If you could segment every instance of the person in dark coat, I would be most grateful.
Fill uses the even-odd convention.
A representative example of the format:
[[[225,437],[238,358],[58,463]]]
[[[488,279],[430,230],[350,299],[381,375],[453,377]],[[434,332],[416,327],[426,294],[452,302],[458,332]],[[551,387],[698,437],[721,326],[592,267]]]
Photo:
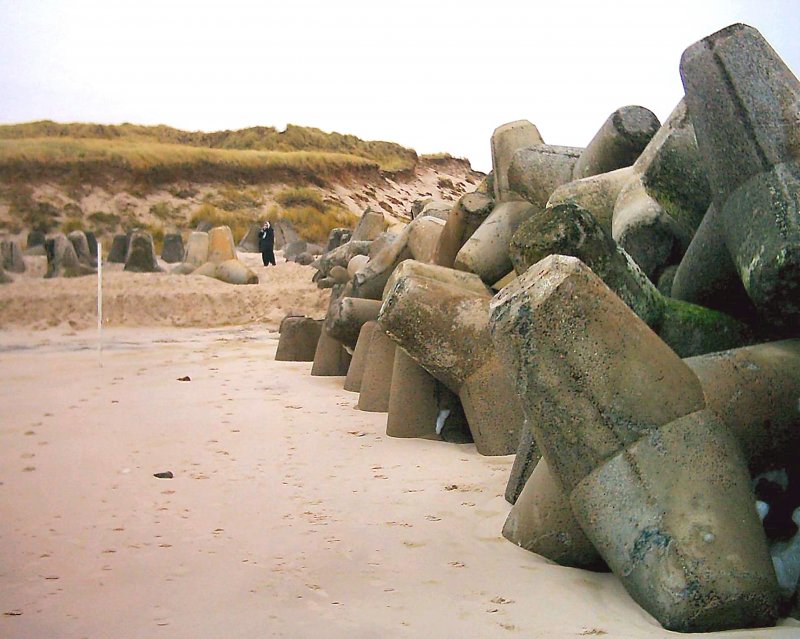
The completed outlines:
[[[261,252],[264,266],[268,266],[269,264],[276,265],[276,262],[274,252],[274,230],[268,221],[266,221],[259,232],[259,248]]]

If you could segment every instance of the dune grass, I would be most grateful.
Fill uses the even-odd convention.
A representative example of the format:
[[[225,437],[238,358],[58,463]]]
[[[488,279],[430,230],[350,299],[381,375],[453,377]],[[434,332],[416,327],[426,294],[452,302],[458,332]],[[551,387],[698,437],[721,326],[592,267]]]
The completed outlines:
[[[152,142],[71,138],[26,138],[22,139],[0,139],[0,176],[31,180],[41,177],[53,177],[64,176],[92,182],[104,175],[122,176],[153,185],[185,180],[239,180],[249,182],[270,182],[288,178],[309,183],[324,183],[327,179],[348,173],[358,173],[378,169],[374,161],[352,155],[337,153],[302,151],[290,152],[216,149]]]
[[[412,170],[418,161],[417,153],[396,143],[380,141],[364,141],[355,136],[336,133],[327,133],[316,128],[288,125],[285,131],[279,131],[272,127],[254,127],[242,130],[210,132],[189,132],[165,126],[143,126],[130,124],[116,125],[103,125],[84,123],[56,123],[47,120],[22,124],[0,126],[0,140],[56,139],[65,141],[94,140],[142,145],[163,144],[222,150],[255,151],[267,151],[285,153],[306,152],[321,158],[315,154],[355,157],[375,164],[383,171],[392,172]],[[299,159],[290,160],[293,167]],[[70,150],[65,145],[62,150]]]

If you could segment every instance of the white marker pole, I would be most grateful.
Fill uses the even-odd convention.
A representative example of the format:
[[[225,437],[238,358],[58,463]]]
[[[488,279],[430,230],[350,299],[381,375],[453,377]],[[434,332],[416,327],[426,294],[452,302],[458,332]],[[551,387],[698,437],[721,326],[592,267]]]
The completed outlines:
[[[102,367],[102,284],[102,249],[101,242],[97,241],[97,265],[98,263],[97,272],[97,299],[98,353],[98,362],[100,367]]]

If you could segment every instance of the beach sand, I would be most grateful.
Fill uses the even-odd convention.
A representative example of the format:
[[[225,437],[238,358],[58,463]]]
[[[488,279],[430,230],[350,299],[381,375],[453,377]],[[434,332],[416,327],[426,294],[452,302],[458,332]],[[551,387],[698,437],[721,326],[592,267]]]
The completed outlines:
[[[502,539],[500,531],[510,507],[502,498],[513,457],[480,457],[473,446],[385,436],[386,415],[356,411],[357,394],[342,390],[343,378],[310,377],[311,363],[275,362],[277,315],[237,307],[259,301],[248,297],[264,287],[264,300],[286,285],[280,316],[292,307],[324,311],[324,292],[312,303],[296,301],[289,278],[297,265],[278,265],[258,286],[232,287],[212,281],[186,284],[192,291],[161,324],[145,306],[162,295],[179,299],[184,290],[169,292],[167,275],[107,274],[127,299],[138,294],[140,301],[104,331],[101,353],[90,309],[58,323],[33,301],[42,282],[32,279],[7,303],[29,304],[45,316],[28,316],[29,326],[53,326],[37,331],[5,319],[0,334],[1,402],[0,445],[0,638],[291,638],[490,637],[646,639],[687,636],[665,631],[627,595],[615,576],[559,567]],[[705,638],[787,639],[800,637],[800,621],[784,620],[778,628],[701,635]],[[90,285],[91,277],[83,282],[60,280],[61,289]],[[161,480],[153,474],[168,471],[175,477]],[[222,325],[232,317],[245,326]],[[0,319],[11,313],[0,304]],[[240,319],[263,313],[256,322]]]

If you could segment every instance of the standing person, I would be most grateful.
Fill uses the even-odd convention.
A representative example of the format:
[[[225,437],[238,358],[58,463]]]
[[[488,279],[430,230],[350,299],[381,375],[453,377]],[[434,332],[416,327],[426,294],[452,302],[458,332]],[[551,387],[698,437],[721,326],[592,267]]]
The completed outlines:
[[[273,249],[274,247],[274,230],[267,220],[263,225],[259,233],[259,248],[261,252],[264,266],[268,266],[269,264],[276,265],[276,262]]]

